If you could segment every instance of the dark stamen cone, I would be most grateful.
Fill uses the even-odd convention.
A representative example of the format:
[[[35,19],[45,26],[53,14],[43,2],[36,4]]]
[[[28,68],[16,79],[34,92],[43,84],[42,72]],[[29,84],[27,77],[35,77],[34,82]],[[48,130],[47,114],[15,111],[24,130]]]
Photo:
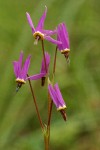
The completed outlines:
[[[41,80],[41,85],[44,86],[46,77],[42,77]]]
[[[67,61],[69,61],[69,52],[65,52],[64,55]]]
[[[67,120],[67,116],[65,110],[63,109],[61,110],[60,111],[60,112],[65,122]]]
[[[17,83],[16,92],[18,92],[22,85],[22,83]]]

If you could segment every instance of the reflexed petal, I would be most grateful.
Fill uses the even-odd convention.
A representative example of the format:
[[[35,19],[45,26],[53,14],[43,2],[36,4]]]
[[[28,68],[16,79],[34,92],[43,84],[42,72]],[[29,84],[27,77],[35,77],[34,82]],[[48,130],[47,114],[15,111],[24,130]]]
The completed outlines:
[[[31,18],[28,12],[26,12],[27,19],[30,26],[32,30],[32,33],[36,32],[35,31],[35,29]]]
[[[14,61],[13,64],[14,71],[16,78],[18,77],[19,73],[19,65],[17,61]]]
[[[49,83],[48,88],[49,92],[52,99],[57,108],[57,110],[61,110],[66,108],[66,105],[62,97],[60,90],[57,83],[56,85],[55,83],[54,87],[50,84]]]
[[[20,74],[22,74],[22,78],[25,79],[26,79],[26,78],[30,64],[30,62],[31,56],[29,55],[24,64],[24,65],[22,69],[22,73]]]
[[[61,28],[63,39],[63,41],[64,47],[69,48],[69,40],[68,33],[66,27],[64,23],[61,24]]]
[[[47,74],[45,73],[41,73],[39,74],[35,74],[37,75],[30,76],[25,79],[29,80],[27,79],[33,80],[37,80],[45,76]]]
[[[63,44],[58,44],[58,49],[60,50],[69,49],[69,40],[68,33],[66,27],[64,23],[60,24],[58,26],[57,33],[58,31],[57,36],[57,40],[61,41],[62,43]]]
[[[60,90],[57,83],[56,85],[55,83],[54,88],[55,90],[57,95],[60,106],[62,106],[62,107],[66,105],[61,94]]]
[[[52,35],[57,34],[57,30],[51,31],[53,30],[42,30],[42,32],[48,36]]]
[[[63,42],[55,40],[49,36],[45,36],[44,38],[49,41],[53,43],[54,44],[61,44]]]
[[[61,43],[62,44],[57,44],[58,48],[58,50],[63,50],[63,44]],[[58,41],[62,41],[60,35],[59,31],[58,30],[57,39]]]
[[[48,52],[45,52],[46,65],[46,70],[45,67],[45,63],[44,58],[42,59],[41,72],[41,73],[45,73],[47,69],[47,73],[48,72],[50,61],[50,54],[49,56]]]
[[[49,92],[52,99],[57,108],[59,107],[59,105],[56,95],[55,91],[51,84],[49,84],[48,87]]]
[[[18,61],[14,61],[13,63],[14,67],[14,72],[16,76],[16,77],[21,78],[22,78],[21,71],[22,67],[23,53],[22,51],[20,54],[20,56]]]
[[[67,49],[68,48],[70,47],[69,44],[69,37],[67,29],[65,23],[62,23],[62,25],[64,36],[66,40],[66,42],[68,45]]]
[[[39,21],[39,22],[36,28],[36,31],[38,31],[42,30],[44,26],[44,22],[46,17],[47,9],[46,5],[45,7],[45,10],[42,16]]]

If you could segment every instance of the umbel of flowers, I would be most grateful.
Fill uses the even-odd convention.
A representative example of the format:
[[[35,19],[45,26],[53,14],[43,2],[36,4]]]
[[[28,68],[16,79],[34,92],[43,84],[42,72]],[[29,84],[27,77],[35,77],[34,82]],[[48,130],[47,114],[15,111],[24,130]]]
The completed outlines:
[[[65,23],[60,23],[53,31],[51,30],[45,30],[44,28],[44,24],[46,17],[47,12],[47,8],[45,5],[45,9],[44,12],[39,21],[37,26],[35,28],[29,13],[27,12],[26,11],[26,15],[29,25],[31,28],[34,39],[34,44],[38,44],[39,40],[41,43],[41,48],[43,55],[41,66],[40,70],[38,74],[30,75],[29,75],[28,71],[30,66],[31,56],[30,54],[26,59],[25,62],[21,62],[23,61],[23,51],[20,52],[20,55],[18,61],[14,61],[13,63],[15,78],[16,76],[16,81],[17,85],[16,92],[18,92],[19,88],[20,88],[28,81],[32,95],[36,110],[37,114],[43,133],[44,136],[45,150],[49,150],[50,129],[51,118],[52,110],[52,108],[53,103],[56,107],[57,111],[59,111],[65,121],[67,117],[65,109],[66,109],[66,104],[62,96],[58,83],[54,83],[55,72],[56,68],[57,55],[57,51],[58,51],[65,56],[66,60],[69,60],[69,55],[70,49],[68,33]],[[48,99],[47,97],[48,103],[48,118],[47,125],[45,126],[41,118],[38,107],[35,95],[33,89],[32,84],[32,80],[38,80],[41,79],[41,85],[44,86],[45,84],[45,80],[47,80],[47,86],[46,84],[48,91]],[[52,77],[50,80],[49,73],[49,67],[50,61],[49,48],[47,53],[45,50],[44,44],[44,40],[46,40],[52,44],[55,44],[56,46],[55,54],[54,59],[53,68]],[[51,36],[55,34],[56,35],[56,39],[53,39]]]

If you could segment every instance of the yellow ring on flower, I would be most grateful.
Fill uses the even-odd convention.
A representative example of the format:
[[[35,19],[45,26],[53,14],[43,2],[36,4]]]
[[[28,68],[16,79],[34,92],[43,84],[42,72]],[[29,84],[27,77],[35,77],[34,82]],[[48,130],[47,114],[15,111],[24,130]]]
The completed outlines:
[[[61,106],[57,108],[57,111],[63,110],[63,109],[67,108],[65,105],[63,106],[61,108]]]
[[[33,34],[33,35],[36,40],[38,35],[39,37],[39,39],[43,40],[44,38],[44,34],[42,34],[42,33],[38,31]]]
[[[23,79],[18,78],[17,77],[16,82],[23,84],[25,84],[27,82]]]
[[[67,52],[70,52],[70,49],[63,49],[65,50],[61,50],[62,55],[63,54]]]

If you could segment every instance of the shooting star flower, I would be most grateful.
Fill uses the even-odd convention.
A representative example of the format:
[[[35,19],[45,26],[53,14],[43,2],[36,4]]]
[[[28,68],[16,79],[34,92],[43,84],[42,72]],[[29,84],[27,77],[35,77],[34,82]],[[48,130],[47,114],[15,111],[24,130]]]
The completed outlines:
[[[57,33],[57,32],[55,29],[54,31],[50,30],[44,30],[44,23],[46,16],[47,11],[47,7],[45,5],[45,10],[38,23],[37,27],[35,28],[29,13],[27,11],[26,13],[27,19],[30,26],[32,30],[32,33],[35,39],[35,43],[36,45],[39,40],[44,40],[44,39],[49,41],[53,43],[54,44],[58,44],[62,43],[58,41],[53,39],[54,38],[49,37],[52,35]]]
[[[65,57],[68,61],[69,57],[70,47],[69,42],[69,38],[67,29],[65,23],[62,23],[58,25],[57,32],[57,40],[62,42],[62,43],[57,45],[58,49],[59,50],[60,50],[62,54],[64,54]]]
[[[21,84],[25,84],[27,82],[25,81],[29,79],[32,80],[36,80],[42,78],[44,76],[45,76],[46,73],[42,73],[31,76],[26,75],[28,74],[28,71],[29,69],[31,56],[29,55],[26,60],[24,64],[23,65],[22,67],[23,53],[22,51],[20,54],[19,60],[18,61],[14,61],[13,63],[14,71],[16,77],[17,87],[16,91],[18,91],[18,89],[23,85]]]
[[[49,81],[49,83],[48,88],[50,96],[56,106],[58,111],[60,111],[62,115],[64,120],[66,121],[66,112],[65,111],[66,105],[61,94],[59,87],[57,83],[53,86],[52,85]]]

